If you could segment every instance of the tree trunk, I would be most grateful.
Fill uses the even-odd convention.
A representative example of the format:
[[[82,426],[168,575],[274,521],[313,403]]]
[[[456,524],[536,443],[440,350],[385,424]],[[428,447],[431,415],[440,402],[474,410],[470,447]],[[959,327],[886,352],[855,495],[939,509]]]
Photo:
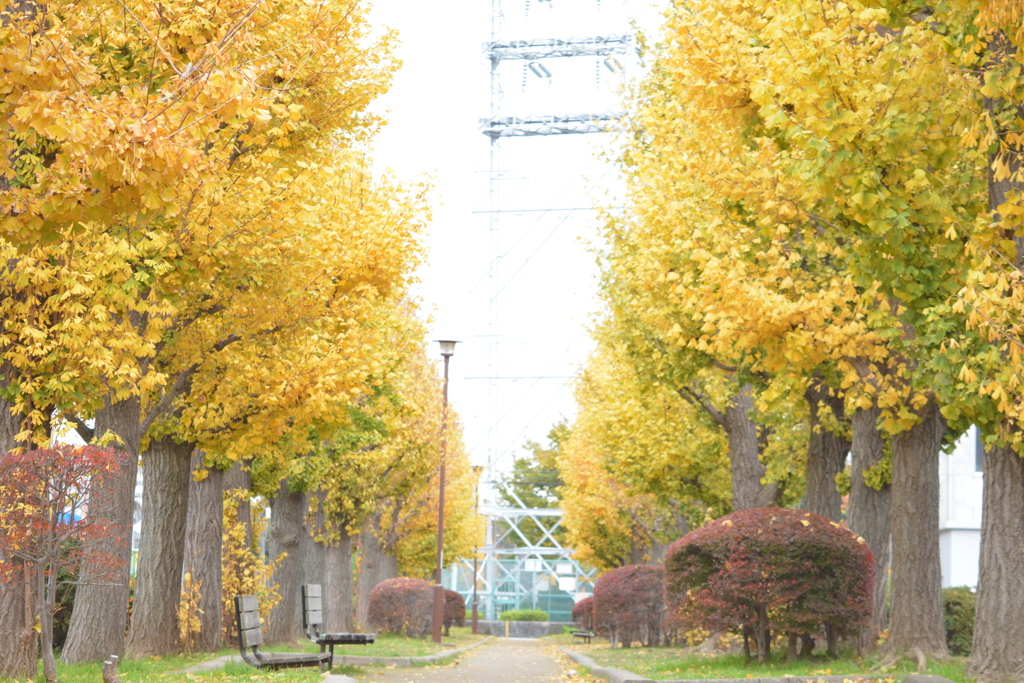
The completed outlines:
[[[139,446],[141,438],[139,400],[133,397],[100,409],[95,416],[95,433],[100,437],[109,431],[122,439],[123,444],[111,444],[125,455],[119,462],[119,475],[95,489],[89,504],[89,512],[120,526],[120,532],[97,544],[96,553],[116,557],[122,562],[115,578],[111,580],[109,569],[94,561],[94,553],[88,549],[84,554],[79,579],[83,584],[78,586],[67,637],[62,654],[62,660],[68,664],[101,661],[112,655],[121,655],[124,649],[126,620],[128,612],[132,527]]]
[[[307,500],[305,494],[290,490],[286,479],[282,484],[272,503],[267,538],[268,559],[272,561],[282,558],[271,581],[277,585],[282,599],[267,616],[268,622],[266,633],[268,642],[294,644],[303,637],[301,623],[300,587],[304,574],[302,552]]]
[[[37,633],[33,627],[35,622],[34,597],[30,582],[25,578],[7,583],[0,582],[0,678],[25,679],[34,679],[37,673]],[[15,562],[12,571],[23,577],[27,577],[30,571],[22,562]]]
[[[344,526],[338,530],[339,537],[337,542],[326,546],[323,592],[324,600],[324,629],[329,632],[349,632],[353,630],[353,586],[352,563],[352,538]]]
[[[757,659],[760,664],[765,664],[770,653],[770,637],[769,625],[766,608],[762,606],[757,608],[758,614],[758,622],[755,631],[755,637],[757,649]]]
[[[754,406],[753,385],[747,384],[742,386],[730,405],[725,411],[722,425],[727,433],[732,484],[733,500],[733,510],[767,507],[774,504],[778,489],[777,483],[762,484],[767,468],[759,461],[760,441]]]
[[[892,585],[889,648],[898,653],[918,651],[926,655],[947,656],[947,650],[943,618],[939,540],[939,485],[938,460],[942,439],[947,427],[933,398],[918,413],[921,423],[892,437]]]
[[[851,445],[849,440],[828,430],[821,422],[821,412],[824,405],[830,408],[833,415],[842,423],[844,419],[844,402],[841,397],[830,395],[829,388],[818,378],[813,378],[804,393],[810,410],[810,431],[806,472],[806,491],[804,508],[835,521],[842,521],[841,500],[836,483],[836,476],[843,470]]]
[[[360,563],[357,581],[357,602],[356,623],[358,628],[365,629],[369,627],[369,600],[371,591],[379,582],[398,577],[397,557],[387,554],[381,539],[381,512],[375,512],[367,521],[359,535],[360,555]]]
[[[1024,585],[1024,493],[1024,460],[1010,447],[996,446],[987,450],[985,457],[984,488],[980,570],[972,652],[968,661],[967,675],[980,681],[1024,681]]]
[[[194,443],[177,443],[170,436],[153,440],[144,456],[143,471],[143,511],[140,549],[130,627],[126,651],[128,657],[137,658],[177,654],[180,650],[178,610],[180,604],[191,460]]]
[[[834,659],[838,659],[840,655],[839,650],[839,629],[832,624],[826,624],[825,627],[827,647],[827,656]]]
[[[37,643],[34,619],[32,583],[28,579],[30,572],[24,564],[19,561],[14,563],[14,573],[25,578],[8,583],[0,582],[0,678],[34,679],[37,672]],[[16,445],[15,436],[19,430],[19,417],[11,413],[11,404],[0,397],[0,455],[7,455]]]
[[[320,500],[314,515],[305,514],[303,521],[303,532],[300,545],[300,551],[302,558],[302,583],[325,585],[326,546],[322,543],[317,542],[316,538],[323,538],[326,532],[322,504],[324,496],[320,493]],[[305,498],[307,509],[310,502],[308,494]]]
[[[639,524],[635,523],[631,525],[630,544],[630,564],[645,564],[651,552],[651,539],[647,532]]]
[[[671,544],[672,543],[663,543],[655,539],[652,542],[652,546],[650,552],[649,564],[658,565],[663,565],[667,551]],[[684,531],[679,537],[686,534]]]
[[[184,571],[189,573],[194,586],[201,582],[199,605],[200,632],[195,637],[195,648],[200,651],[215,651],[221,648],[222,568],[223,486],[226,472],[212,467],[202,481],[196,481],[194,476],[189,479],[188,510],[186,526]],[[205,456],[203,452],[196,449],[192,461],[192,471],[202,469]]]
[[[861,648],[870,651],[875,647],[879,636],[887,627],[886,601],[890,552],[891,522],[891,485],[887,484],[880,489],[871,488],[866,484],[863,474],[885,457],[885,445],[883,437],[878,428],[880,409],[876,407],[858,411],[852,416],[853,434],[851,449],[852,458],[848,521],[849,529],[864,539],[874,556],[875,580],[871,619],[862,632]]]
[[[1021,572],[1024,556],[1024,468],[1020,457],[1008,447],[996,446],[985,453],[982,535],[979,580],[973,646],[966,673],[980,681],[1024,680],[1024,623],[1020,620],[1024,609],[1024,576]],[[1003,221],[998,208],[1024,189],[1024,145],[1007,135],[1000,135],[1009,147],[1005,159],[1009,173],[997,179],[995,171],[999,150],[991,156],[988,171],[989,206],[995,221]],[[1016,270],[1024,269],[1024,239],[1014,232],[1011,225],[1004,232],[1004,236],[1013,239],[1016,247],[1014,258]],[[1020,100],[1014,103],[985,97],[984,103],[993,121],[1000,121],[997,110],[1012,104],[1020,105]],[[999,30],[990,47],[990,55],[1006,49],[1006,54],[1013,54],[1008,38]],[[1003,69],[1001,56],[989,62],[990,68]]]
[[[35,573],[37,606],[40,623],[40,640],[44,677],[47,683],[57,683],[57,673],[53,650],[53,605],[49,604],[48,594],[52,595],[56,588],[56,575],[47,576],[45,570],[37,564]]]
[[[787,639],[786,661],[791,662],[796,661],[798,654],[799,635],[795,633],[789,633]]]

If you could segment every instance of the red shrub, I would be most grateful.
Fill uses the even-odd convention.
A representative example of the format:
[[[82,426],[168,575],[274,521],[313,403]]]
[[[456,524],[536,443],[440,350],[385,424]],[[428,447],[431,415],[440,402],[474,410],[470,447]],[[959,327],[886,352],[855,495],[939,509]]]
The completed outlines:
[[[727,630],[754,636],[761,661],[767,656],[770,630],[792,634],[813,633],[824,627],[828,639],[830,654],[836,654],[839,634],[856,631],[869,616],[874,578],[873,559],[866,543],[848,530],[822,516],[809,512],[779,508],[763,508],[737,511],[686,535],[670,547],[666,560],[666,588],[670,603],[695,625],[714,631]]]
[[[588,597],[576,603],[572,611],[571,616],[574,622],[578,623],[581,629],[591,631],[594,629],[594,603],[595,601],[593,597]]]
[[[664,612],[664,568],[652,565],[631,565],[609,571],[597,580],[594,590],[594,620],[599,630],[608,634],[614,647],[619,641],[628,648],[633,640],[639,640],[650,646],[660,643]]]
[[[413,637],[423,638],[430,632],[432,623],[432,605],[433,587],[429,582],[419,579],[401,577],[386,580],[376,585],[371,592],[369,604],[369,618],[371,626],[379,632],[403,634]]]
[[[453,626],[463,627],[465,625],[466,605],[464,598],[458,593],[451,590],[445,589],[444,622],[443,621],[445,636],[450,635],[450,627]]]

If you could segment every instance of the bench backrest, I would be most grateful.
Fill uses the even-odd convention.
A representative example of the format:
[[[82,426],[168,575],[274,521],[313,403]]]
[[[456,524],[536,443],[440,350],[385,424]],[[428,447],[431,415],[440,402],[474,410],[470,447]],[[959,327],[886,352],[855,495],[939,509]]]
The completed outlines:
[[[311,630],[318,631],[318,627],[323,624],[323,612],[322,589],[320,584],[303,584],[301,588],[303,612],[303,624],[304,630]]]
[[[234,597],[239,635],[240,649],[254,648],[263,643],[263,635],[261,627],[258,600],[255,595],[243,595]]]

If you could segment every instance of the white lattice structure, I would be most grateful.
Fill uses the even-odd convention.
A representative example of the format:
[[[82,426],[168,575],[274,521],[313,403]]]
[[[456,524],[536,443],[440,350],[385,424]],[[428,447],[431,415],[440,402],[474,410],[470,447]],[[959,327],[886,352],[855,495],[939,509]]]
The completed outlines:
[[[519,117],[497,117],[481,120],[481,132],[493,139],[501,137],[517,137],[599,133],[607,130],[624,116],[626,112],[602,112],[604,113],[584,114],[550,115]]]
[[[517,508],[486,506],[479,511],[487,517],[487,543],[480,551],[477,566],[477,590],[480,618],[493,620],[504,610],[535,608],[548,612],[552,621],[571,621],[571,609],[575,602],[592,594],[596,571],[585,567],[572,558],[573,550],[562,546],[554,535],[561,525],[562,510],[552,508]],[[448,587],[466,597],[467,606],[471,607],[473,590],[472,580],[474,563],[472,559],[462,559],[448,574]],[[521,529],[524,520],[531,520],[541,532],[541,538],[535,542]]]
[[[488,42],[485,46],[485,52],[493,62],[504,60],[534,60],[559,57],[596,56],[607,56],[628,53],[635,50],[631,36],[623,34],[615,35],[561,39],[544,39],[501,41]]]

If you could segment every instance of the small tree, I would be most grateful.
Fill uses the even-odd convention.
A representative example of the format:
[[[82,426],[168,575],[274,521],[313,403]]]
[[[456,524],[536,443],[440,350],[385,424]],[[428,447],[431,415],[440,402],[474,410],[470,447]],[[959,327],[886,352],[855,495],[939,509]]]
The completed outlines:
[[[90,548],[94,571],[108,567],[113,578],[119,565],[115,557],[96,554],[95,548],[101,540],[108,545],[111,538],[116,538],[114,524],[87,514],[86,503],[103,478],[116,476],[118,455],[115,451],[91,446],[64,446],[0,455],[0,581],[18,580],[12,560],[19,560],[32,567],[37,616],[39,620],[44,674],[48,683],[54,683],[57,679],[53,648],[53,616],[56,610],[60,570],[76,566],[81,553]]]
[[[273,582],[273,575],[283,561],[282,556],[269,561],[263,558],[259,550],[258,540],[264,533],[266,526],[263,503],[257,503],[251,513],[241,504],[249,500],[250,492],[245,489],[232,489],[224,493],[222,548],[222,634],[226,642],[237,644],[238,635],[233,600],[236,595],[256,595],[264,613],[269,614],[282,600],[278,585]]]
[[[400,577],[379,582],[371,592],[369,603],[369,620],[372,626],[380,632],[402,634],[423,639],[429,633],[432,623],[433,586],[423,579]]]
[[[660,644],[663,620],[665,615],[664,596],[664,568],[652,565],[630,565],[612,570],[601,576],[595,584],[593,613],[596,626],[608,634],[613,646],[619,643],[628,648],[635,639],[649,646]]]
[[[594,630],[594,597],[589,597],[581,600],[574,605],[571,615],[573,620],[578,623],[581,629],[589,631]]]
[[[450,626],[462,627],[465,625],[466,611],[466,607],[465,598],[455,591],[445,589],[444,619],[443,623],[445,636],[450,636]]]
[[[727,630],[754,636],[759,662],[767,661],[771,630],[789,634],[793,643],[796,635],[825,630],[830,656],[838,656],[838,636],[855,631],[870,617],[874,573],[873,556],[864,541],[836,523],[816,513],[778,508],[759,508],[734,512],[684,536],[670,547],[666,562],[666,590],[672,603],[694,625],[713,631]]]

